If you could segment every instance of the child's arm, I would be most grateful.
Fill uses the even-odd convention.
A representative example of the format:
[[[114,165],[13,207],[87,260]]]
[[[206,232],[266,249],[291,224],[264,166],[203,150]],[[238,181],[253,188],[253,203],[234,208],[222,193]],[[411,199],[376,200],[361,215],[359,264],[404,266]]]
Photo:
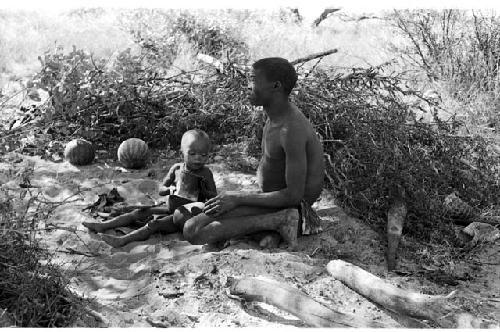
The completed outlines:
[[[167,174],[164,178],[162,182],[162,185],[166,187],[169,187],[174,184],[175,180],[175,171],[180,168],[180,164],[177,163],[172,166]]]
[[[169,171],[162,181],[161,185],[159,189],[159,195],[161,196],[165,196],[171,194],[170,190],[170,186],[172,186],[176,181],[175,174],[176,170],[180,167],[180,164],[174,164],[170,169]]]

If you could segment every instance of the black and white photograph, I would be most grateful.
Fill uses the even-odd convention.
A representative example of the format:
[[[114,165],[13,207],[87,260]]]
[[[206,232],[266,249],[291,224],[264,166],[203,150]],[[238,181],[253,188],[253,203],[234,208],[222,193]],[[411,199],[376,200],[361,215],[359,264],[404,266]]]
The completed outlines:
[[[306,329],[311,328],[414,329],[500,329],[500,4],[460,1],[257,0],[249,2],[228,1],[93,0],[57,1],[20,0],[0,3],[0,328],[87,328]]]

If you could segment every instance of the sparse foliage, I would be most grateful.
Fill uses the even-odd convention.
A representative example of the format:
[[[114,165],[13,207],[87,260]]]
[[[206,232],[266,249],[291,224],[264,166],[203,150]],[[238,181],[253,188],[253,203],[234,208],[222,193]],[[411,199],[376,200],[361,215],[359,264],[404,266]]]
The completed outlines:
[[[201,66],[196,70],[166,77],[166,73],[176,53],[169,48],[184,36],[203,52],[219,56],[225,50],[233,50],[230,56],[245,56],[245,46],[224,34],[218,28],[208,27],[199,24],[187,15],[181,15],[173,24],[174,32],[156,39],[152,33],[132,30],[139,47],[138,53],[128,49],[120,53],[113,59],[95,59],[91,54],[75,48],[67,54],[61,47],[40,57],[42,69],[33,81],[38,87],[48,91],[51,99],[55,119],[63,121],[54,125],[51,133],[64,136],[79,136],[90,140],[102,147],[114,146],[117,142],[130,137],[139,137],[153,147],[177,146],[183,132],[192,127],[199,127],[211,134],[216,142],[231,137],[235,139],[242,134],[235,124],[248,119],[251,113],[242,103],[244,96],[242,89],[246,84],[246,79],[235,71],[229,76],[217,76],[213,68]]]
[[[408,95],[421,96],[418,92],[405,87],[403,78],[396,74],[386,74],[382,68],[354,69],[351,73],[346,74],[317,70],[302,82],[295,100],[316,126],[324,144],[329,186],[333,191],[338,203],[352,213],[379,226],[385,225],[385,214],[398,194],[404,192],[409,211],[405,228],[408,233],[427,240],[435,230],[447,231],[447,216],[442,213],[443,198],[455,190],[470,204],[483,208],[500,203],[498,195],[500,191],[500,163],[496,157],[488,153],[488,142],[480,136],[470,137],[456,134],[460,124],[452,118],[448,123],[435,118],[435,123],[418,122],[414,113],[403,97]]]
[[[500,48],[500,40],[499,17],[493,12],[470,11],[452,9],[448,10],[414,10],[396,11],[393,16],[396,27],[409,42],[408,46],[399,53],[412,63],[422,68],[432,80],[442,80],[451,81],[454,96],[464,101],[472,95],[480,91],[493,92],[497,91],[499,82]]]
[[[12,176],[22,189],[15,191],[0,187],[0,308],[6,309],[10,318],[16,327],[64,327],[71,326],[79,316],[84,301],[67,289],[68,281],[58,266],[51,263],[52,254],[42,247],[37,236],[37,230],[42,222],[47,219],[51,209],[40,202],[30,191],[30,179],[33,172],[33,165],[28,164],[22,167],[12,168],[13,172]]]

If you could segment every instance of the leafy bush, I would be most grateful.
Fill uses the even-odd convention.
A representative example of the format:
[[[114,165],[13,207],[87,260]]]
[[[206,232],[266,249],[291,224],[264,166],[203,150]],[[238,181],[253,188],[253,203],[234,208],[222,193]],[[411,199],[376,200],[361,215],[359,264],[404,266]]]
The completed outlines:
[[[407,229],[409,234],[429,240],[433,230],[447,231],[447,219],[443,212],[443,198],[455,190],[467,202],[481,208],[500,203],[500,161],[488,151],[489,143],[479,136],[473,137],[457,135],[460,124],[452,118],[448,123],[436,117],[434,123],[420,122],[405,100],[410,96],[423,98],[419,93],[405,87],[403,79],[400,75],[384,73],[383,68],[366,69],[355,69],[348,74],[325,70],[317,70],[301,83],[295,101],[315,125],[323,141],[327,165],[326,174],[329,186],[340,205],[361,218],[381,227],[385,225],[386,212],[400,194],[408,206]]]
[[[165,13],[155,11],[149,14],[139,11],[131,19],[138,15],[154,15],[157,20],[169,23],[161,33],[144,26],[129,30],[134,36],[138,46],[137,50],[127,49],[111,59],[98,59],[75,47],[68,54],[60,47],[54,52],[47,52],[40,60],[43,69],[35,76],[33,83],[38,87],[48,91],[53,109],[53,118],[60,121],[51,126],[51,133],[61,136],[79,136],[90,140],[104,148],[115,146],[128,137],[137,137],[143,139],[152,147],[164,147],[169,144],[176,148],[183,132],[194,127],[203,129],[213,136],[215,143],[225,139],[234,140],[250,134],[238,124],[253,116],[250,108],[243,104],[246,98],[241,87],[247,84],[245,76],[229,67],[229,71],[222,75],[209,66],[199,66],[195,71],[166,76],[177,54],[175,46],[183,37],[195,44],[199,51],[214,55],[231,50],[230,56],[245,57],[246,51],[244,44],[222,32],[221,28],[207,26],[198,22],[191,16],[182,13],[176,18],[167,17]]]
[[[0,186],[0,308],[6,310],[10,319],[15,326],[24,327],[63,327],[72,326],[80,316],[85,301],[68,290],[68,280],[58,266],[50,262],[52,255],[40,245],[37,235],[37,226],[47,218],[50,208],[36,201],[36,197],[28,195],[28,189],[22,189],[15,191]],[[17,179],[21,188],[29,187],[30,178],[33,171],[32,164],[14,171],[11,167],[12,177]]]
[[[2,281],[0,285],[0,307],[6,309],[13,319],[16,326],[25,327],[64,327],[71,326],[75,321],[77,317],[76,313],[82,300],[78,298],[67,289],[68,282],[57,266],[50,264],[42,264],[41,261],[50,257],[48,253],[42,249],[35,242],[29,243],[21,234],[14,232],[5,232],[0,235],[1,240],[0,245],[0,277]]]
[[[225,26],[213,24],[209,25],[205,23],[197,21],[196,17],[187,13],[182,13],[173,24],[172,29],[187,36],[188,40],[202,53],[207,54],[216,58],[226,57],[238,61],[245,61],[248,57],[248,48],[245,43],[239,40],[233,35],[232,30]]]
[[[167,78],[156,75],[154,68],[145,68],[141,66],[141,58],[128,51],[123,52],[118,56],[112,69],[106,70],[102,62],[95,60],[89,55],[80,50],[74,50],[67,55],[63,54],[46,55],[43,61],[44,68],[34,82],[50,92],[54,113],[54,119],[59,121],[52,126],[51,133],[59,135],[78,136],[88,139],[102,147],[116,146],[121,141],[130,137],[137,137],[144,140],[153,147],[177,146],[184,131],[196,127],[206,130],[216,143],[222,140],[236,140],[241,137],[251,135],[241,123],[250,123],[254,113],[247,103],[243,87],[247,84],[245,77],[241,77],[235,70],[231,75],[214,73],[213,67],[199,70],[198,82],[190,81],[190,73],[176,75]]]

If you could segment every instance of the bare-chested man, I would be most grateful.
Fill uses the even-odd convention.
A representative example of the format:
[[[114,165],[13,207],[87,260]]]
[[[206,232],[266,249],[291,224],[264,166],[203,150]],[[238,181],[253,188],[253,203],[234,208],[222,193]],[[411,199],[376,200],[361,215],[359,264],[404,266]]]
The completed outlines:
[[[297,245],[297,232],[308,234],[316,233],[320,230],[319,219],[311,207],[322,191],[324,172],[323,149],[312,125],[296,106],[289,101],[289,95],[296,83],[297,77],[295,69],[287,60],[280,58],[265,58],[254,63],[252,74],[252,90],[249,99],[254,106],[262,106],[268,117],[264,129],[262,143],[262,156],[257,173],[261,193],[225,192],[207,201],[204,207],[198,202],[177,210],[174,219],[176,223],[183,224],[183,235],[192,244],[201,244],[212,243],[263,231],[277,231],[292,249]]]

